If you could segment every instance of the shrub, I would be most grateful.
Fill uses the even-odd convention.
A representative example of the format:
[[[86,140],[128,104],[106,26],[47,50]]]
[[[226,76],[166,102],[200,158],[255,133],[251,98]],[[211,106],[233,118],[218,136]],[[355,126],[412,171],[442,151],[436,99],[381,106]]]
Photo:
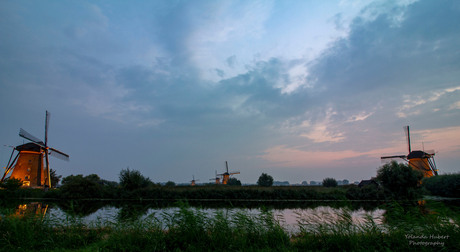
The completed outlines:
[[[1,188],[2,187],[9,191],[15,191],[20,188],[23,184],[21,180],[22,179],[13,178],[9,178],[1,184]]]
[[[460,174],[447,174],[445,175],[441,175],[423,179],[423,185],[431,194],[439,196],[449,197],[453,197],[457,198],[460,197]]]
[[[169,182],[166,182],[165,186],[170,186],[168,187],[176,186],[175,182],[171,181],[167,181]]]
[[[126,169],[121,170],[119,177],[120,181],[120,186],[124,189],[129,191],[133,191],[139,189],[145,188],[152,184],[151,180],[149,178],[145,178],[139,171],[135,170],[131,170],[128,168],[128,169],[124,170]]]
[[[336,187],[337,185],[337,181],[333,178],[326,178],[322,181],[324,182],[322,183],[324,187]]]
[[[240,186],[242,185],[240,180],[239,180],[235,178],[230,178],[227,183],[229,185],[236,186]]]
[[[424,175],[419,171],[413,169],[407,165],[398,163],[394,161],[392,163],[386,164],[379,168],[377,175],[377,179],[383,187],[386,195],[391,198],[396,199],[417,199],[420,195],[420,182]]]
[[[80,199],[83,198],[102,198],[103,188],[102,183],[98,175],[94,174],[89,175],[84,177],[81,174],[76,176],[72,175],[63,178],[62,183],[63,184],[60,188],[61,193],[61,197],[66,198]]]

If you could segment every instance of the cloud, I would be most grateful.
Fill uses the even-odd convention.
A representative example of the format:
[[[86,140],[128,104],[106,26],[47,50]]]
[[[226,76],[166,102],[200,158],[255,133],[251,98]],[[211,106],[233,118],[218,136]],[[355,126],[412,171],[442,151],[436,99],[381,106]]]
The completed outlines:
[[[417,115],[428,110],[431,110],[435,112],[439,112],[439,106],[446,102],[446,100],[452,100],[448,96],[452,93],[460,93],[460,86],[456,86],[458,87],[453,87],[444,89],[440,91],[435,91],[423,94],[415,95],[405,95],[404,103],[397,114],[398,116],[403,118],[407,117],[412,114]],[[450,104],[449,109],[455,108],[456,107]]]

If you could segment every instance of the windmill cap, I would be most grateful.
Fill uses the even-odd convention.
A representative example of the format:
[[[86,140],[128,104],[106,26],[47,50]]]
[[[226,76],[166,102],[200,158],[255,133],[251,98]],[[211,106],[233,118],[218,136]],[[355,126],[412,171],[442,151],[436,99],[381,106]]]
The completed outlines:
[[[435,154],[429,154],[423,151],[412,151],[407,157],[408,159],[419,158],[428,158],[434,155]]]
[[[27,144],[18,145],[15,149],[19,151],[31,151],[40,152],[42,148],[38,145],[34,143],[25,143]]]

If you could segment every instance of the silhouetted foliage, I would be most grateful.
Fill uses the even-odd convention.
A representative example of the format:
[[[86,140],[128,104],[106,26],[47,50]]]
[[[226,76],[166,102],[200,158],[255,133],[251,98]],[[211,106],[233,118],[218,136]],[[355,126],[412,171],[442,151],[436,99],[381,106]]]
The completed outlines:
[[[441,196],[446,197],[451,197],[460,198],[460,174],[447,174],[445,175],[441,175],[435,176],[428,178],[424,178],[422,183],[425,188],[433,195]]]
[[[56,171],[52,169],[50,169],[51,185],[54,189],[55,188],[57,184],[58,184],[62,177],[62,175],[56,175]]]
[[[392,163],[386,164],[379,168],[377,175],[377,181],[379,181],[384,190],[387,197],[395,199],[417,199],[420,195],[420,182],[424,175],[419,171],[413,169],[407,165],[398,163],[394,161]]]
[[[165,186],[167,186],[172,187],[176,185],[175,182],[171,181],[167,181],[169,182],[166,182]]]
[[[14,178],[10,178],[6,180],[1,184],[2,189],[3,188],[4,188],[9,191],[14,191],[20,188],[23,184],[23,181],[22,183],[21,179]]]
[[[336,187],[337,185],[337,181],[333,178],[325,178],[322,183],[323,186],[326,187]]]
[[[124,189],[129,191],[133,191],[139,189],[145,188],[153,184],[149,178],[145,178],[139,171],[135,170],[131,170],[128,168],[129,169],[124,170],[126,169],[121,170],[119,177],[120,181],[120,186]]]
[[[261,186],[268,187],[273,185],[273,181],[274,181],[273,177],[265,173],[262,173],[257,182],[258,185]]]
[[[239,180],[235,178],[229,178],[228,182],[227,183],[228,185],[235,186],[240,186],[242,185],[240,180]]]
[[[102,198],[104,189],[101,181],[98,175],[94,174],[89,175],[84,177],[80,174],[81,175],[71,175],[66,177],[62,179],[62,185],[60,188],[61,193],[61,197],[66,198],[82,199],[83,198]]]
[[[350,186],[346,192],[346,195],[347,199],[354,200],[384,200],[385,198],[384,192],[382,188],[377,185],[373,184],[372,184],[361,187],[359,187],[355,185]]]

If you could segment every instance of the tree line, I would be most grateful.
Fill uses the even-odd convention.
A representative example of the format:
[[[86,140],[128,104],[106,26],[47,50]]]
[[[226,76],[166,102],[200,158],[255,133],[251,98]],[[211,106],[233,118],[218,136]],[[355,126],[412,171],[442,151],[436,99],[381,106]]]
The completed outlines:
[[[136,170],[124,169],[119,172],[119,182],[103,180],[96,174],[86,175],[71,175],[62,179],[60,188],[46,192],[46,196],[52,198],[74,199],[95,198],[111,198],[115,199],[128,198],[175,199],[258,199],[275,200],[294,199],[298,200],[315,199],[331,199],[372,200],[405,199],[418,199],[424,194],[429,194],[447,197],[460,197],[460,174],[443,175],[422,179],[424,174],[412,169],[407,165],[393,162],[379,168],[374,182],[364,186],[349,185],[338,187],[335,178],[324,178],[322,187],[288,187],[272,187],[274,178],[266,173],[262,173],[257,182],[257,186],[231,186],[242,184],[238,179],[231,178],[227,186],[210,184],[203,186],[176,186],[174,182],[169,181],[163,186],[153,182]],[[8,192],[19,191],[15,194],[25,196],[33,190],[18,189],[22,183],[11,178],[0,185],[7,190],[0,190],[0,197],[7,197]],[[60,179],[53,171],[53,183],[57,184]],[[39,195],[39,191],[34,194]]]

